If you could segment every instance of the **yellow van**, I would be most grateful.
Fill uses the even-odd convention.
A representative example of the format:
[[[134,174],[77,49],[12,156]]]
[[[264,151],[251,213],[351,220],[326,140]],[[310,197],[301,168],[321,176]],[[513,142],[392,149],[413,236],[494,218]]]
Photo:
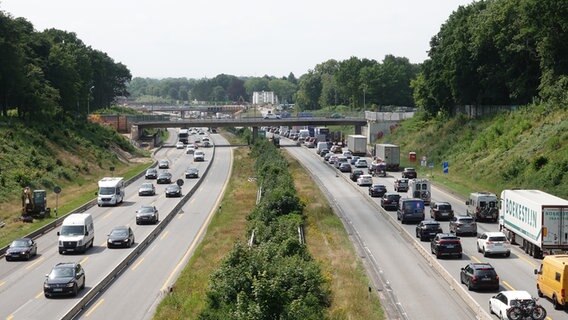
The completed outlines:
[[[545,296],[551,299],[556,309],[566,308],[567,304],[568,276],[568,255],[552,255],[544,257],[539,270],[533,270],[537,276],[537,289],[539,297],[543,297]]]

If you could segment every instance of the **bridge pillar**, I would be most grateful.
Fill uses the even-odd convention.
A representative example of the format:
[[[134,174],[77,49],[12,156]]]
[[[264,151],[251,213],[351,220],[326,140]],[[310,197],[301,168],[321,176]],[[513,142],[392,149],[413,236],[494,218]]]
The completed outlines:
[[[132,140],[136,140],[140,139],[142,130],[139,131],[139,129],[138,125],[131,125],[131,138]]]
[[[258,136],[258,131],[259,131],[258,127],[254,126],[253,128],[252,126],[252,139],[251,144],[254,144]]]
[[[355,130],[354,134],[359,135],[363,134],[362,133],[362,126],[360,125],[355,125]]]

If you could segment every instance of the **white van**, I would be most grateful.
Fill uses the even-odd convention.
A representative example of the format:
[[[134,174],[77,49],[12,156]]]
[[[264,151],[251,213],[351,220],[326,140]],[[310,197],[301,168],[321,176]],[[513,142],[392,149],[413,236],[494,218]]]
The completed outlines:
[[[125,195],[125,180],[121,177],[106,177],[98,181],[99,190],[97,202],[98,206],[111,205],[116,205],[123,202]]]
[[[317,142],[316,151],[317,154],[320,154],[323,149],[329,149],[329,146],[327,142],[325,141],[320,141],[322,142]]]
[[[59,237],[58,243],[59,249],[59,253],[63,254],[67,252],[85,252],[88,248],[93,246],[94,240],[94,223],[91,215],[87,213],[78,213],[76,214],[72,214],[65,218],[61,227],[61,229],[57,234]]]

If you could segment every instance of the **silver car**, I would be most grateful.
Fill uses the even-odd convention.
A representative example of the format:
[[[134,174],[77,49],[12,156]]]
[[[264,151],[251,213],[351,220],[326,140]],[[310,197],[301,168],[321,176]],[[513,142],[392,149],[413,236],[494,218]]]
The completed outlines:
[[[449,226],[449,232],[458,235],[468,234],[473,236],[477,235],[477,227],[476,223],[473,218],[473,217],[465,215],[458,215],[450,219]]]

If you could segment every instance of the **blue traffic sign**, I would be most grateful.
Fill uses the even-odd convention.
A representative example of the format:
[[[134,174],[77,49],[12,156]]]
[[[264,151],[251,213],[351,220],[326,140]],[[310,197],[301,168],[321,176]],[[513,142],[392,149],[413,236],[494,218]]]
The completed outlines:
[[[447,174],[449,171],[449,163],[446,161],[444,161],[443,164],[443,173]]]

